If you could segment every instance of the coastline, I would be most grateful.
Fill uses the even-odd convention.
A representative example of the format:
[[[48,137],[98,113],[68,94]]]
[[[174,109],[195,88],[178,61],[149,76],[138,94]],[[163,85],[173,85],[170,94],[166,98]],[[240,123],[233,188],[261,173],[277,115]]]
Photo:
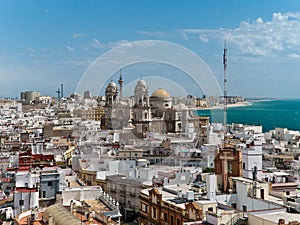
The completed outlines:
[[[260,102],[264,102],[278,100],[280,99],[270,98],[268,99],[253,99],[245,100],[245,101],[232,104],[228,104],[227,107],[228,108],[239,107],[243,107],[252,105],[252,103]],[[220,109],[224,109],[224,106],[222,105],[217,105],[219,106],[205,107],[190,107],[191,110],[211,110]]]
[[[227,108],[238,107],[242,107],[249,106],[253,103],[251,102],[257,102],[255,101],[243,101],[245,102],[240,102],[232,104],[229,104],[228,103]],[[192,107],[189,109],[196,110],[207,110],[222,109],[224,108],[224,105],[217,105],[219,106],[205,107]]]

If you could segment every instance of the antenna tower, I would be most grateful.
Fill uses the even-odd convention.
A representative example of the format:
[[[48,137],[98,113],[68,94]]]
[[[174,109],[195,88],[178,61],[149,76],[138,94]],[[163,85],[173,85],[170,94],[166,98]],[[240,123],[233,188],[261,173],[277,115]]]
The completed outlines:
[[[63,83],[61,83],[61,91],[60,89],[61,93],[60,96],[62,99],[64,97],[63,92]]]
[[[225,39],[224,46],[223,60],[224,70],[224,147],[226,143],[227,126],[227,73],[226,75],[227,69],[227,54],[226,41]]]

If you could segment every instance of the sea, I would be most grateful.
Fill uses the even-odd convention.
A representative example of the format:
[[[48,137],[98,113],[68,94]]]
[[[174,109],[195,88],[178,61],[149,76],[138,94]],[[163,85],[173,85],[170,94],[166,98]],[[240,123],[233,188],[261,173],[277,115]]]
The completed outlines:
[[[267,132],[276,128],[287,128],[290,130],[300,130],[300,99],[277,99],[274,100],[251,101],[249,105],[245,106],[237,107],[229,107],[227,110],[227,120],[228,124],[236,123],[237,124],[262,125],[263,132]],[[196,110],[196,114],[202,116],[209,116],[212,123],[223,123],[224,115],[224,109],[215,109],[207,110],[209,109],[201,110]]]

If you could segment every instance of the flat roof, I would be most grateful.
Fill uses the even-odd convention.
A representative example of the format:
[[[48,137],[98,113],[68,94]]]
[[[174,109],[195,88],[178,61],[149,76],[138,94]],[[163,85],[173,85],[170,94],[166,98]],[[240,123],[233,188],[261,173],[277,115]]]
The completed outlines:
[[[272,173],[276,176],[288,176],[289,174],[285,172],[279,171],[278,172],[274,172]]]
[[[250,183],[250,184],[254,183],[254,180],[242,177],[230,177],[234,180],[235,180],[243,182]],[[267,183],[259,180],[256,180],[257,183]]]
[[[284,219],[286,225],[288,222],[295,221],[300,221],[300,217],[299,214],[296,214],[284,212],[277,212],[275,213],[258,214],[254,214],[254,216],[270,221],[275,222],[273,223],[278,223],[279,218],[280,219]]]

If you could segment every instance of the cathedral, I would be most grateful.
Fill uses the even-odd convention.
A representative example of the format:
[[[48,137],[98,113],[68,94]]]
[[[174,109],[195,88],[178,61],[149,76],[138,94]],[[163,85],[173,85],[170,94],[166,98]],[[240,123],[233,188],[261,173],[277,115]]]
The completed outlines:
[[[189,108],[183,103],[174,104],[170,95],[167,90],[161,88],[157,89],[150,95],[147,83],[142,79],[138,81],[134,89],[133,97],[129,98],[123,98],[122,94],[123,82],[122,73],[118,81],[119,89],[114,81],[110,81],[105,90],[105,112],[101,121],[101,129],[107,129],[118,130],[126,128],[132,129],[134,133],[140,137],[144,137],[147,133],[151,132],[164,134],[168,133],[181,134],[192,133],[199,127],[199,120]]]

